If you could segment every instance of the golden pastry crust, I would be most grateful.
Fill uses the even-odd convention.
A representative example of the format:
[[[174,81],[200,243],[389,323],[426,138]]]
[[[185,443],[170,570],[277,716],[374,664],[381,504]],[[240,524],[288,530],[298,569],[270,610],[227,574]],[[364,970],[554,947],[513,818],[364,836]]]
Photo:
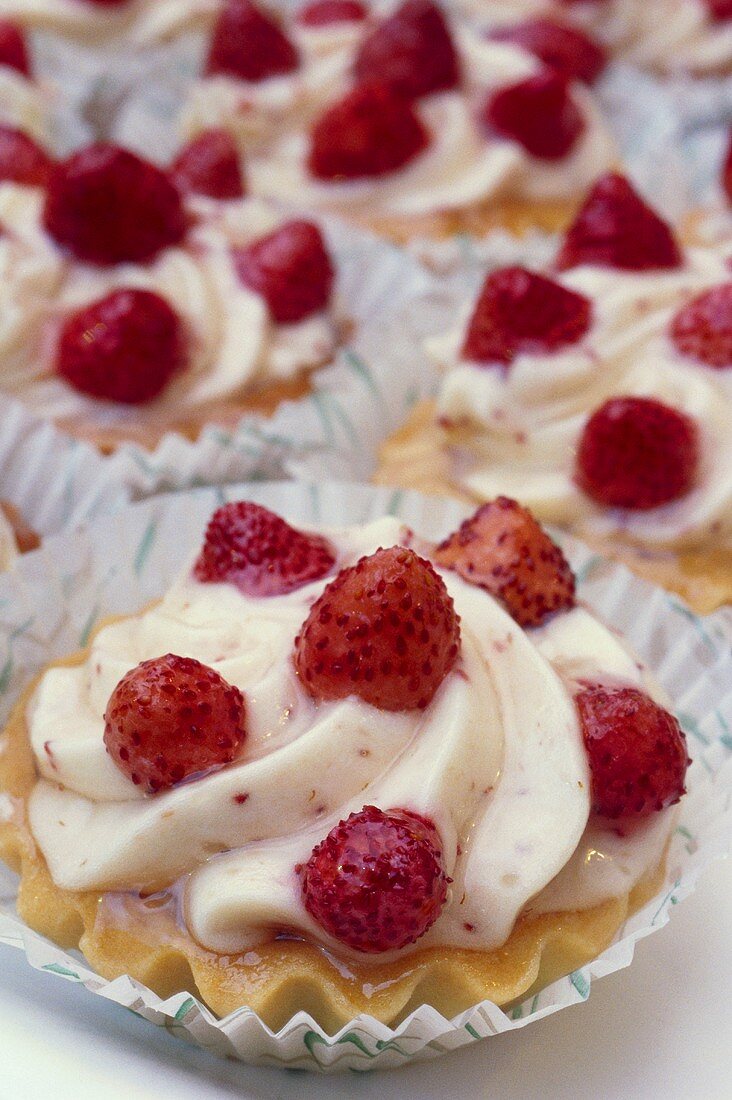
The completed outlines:
[[[387,1024],[396,1024],[425,1002],[449,1018],[487,998],[506,1006],[589,962],[609,946],[625,919],[661,890],[665,875],[665,859],[631,893],[588,910],[521,917],[505,945],[489,953],[446,947],[420,950],[397,962],[335,965],[321,949],[291,937],[275,940],[237,957],[224,957],[200,947],[185,930],[179,915],[180,888],[146,897],[133,893],[70,892],[55,885],[31,834],[26,817],[27,800],[37,778],[24,714],[37,680],[22,695],[0,740],[0,788],[9,794],[14,809],[11,819],[0,824],[0,857],[21,875],[17,910],[29,926],[65,948],[80,948],[96,972],[110,980],[126,973],[164,997],[186,990],[197,995],[220,1017],[244,1005],[253,1008],[270,1028],[279,1029],[299,1010],[307,1011],[327,1030],[333,1032],[364,1012]],[[89,648],[53,665],[69,667],[85,661]]]
[[[402,245],[419,238],[442,240],[462,235],[483,237],[495,230],[504,230],[519,238],[536,229],[548,233],[558,233],[566,229],[573,219],[581,203],[579,198],[575,201],[561,200],[540,202],[499,200],[492,199],[456,210],[435,212],[418,216],[364,216],[351,219],[361,226]]]
[[[311,374],[329,364],[330,360],[307,371],[294,380],[269,385],[239,400],[228,400],[204,405],[193,414],[183,417],[163,415],[157,420],[147,417],[135,422],[134,418],[114,426],[102,426],[89,419],[70,418],[59,421],[59,426],[72,435],[89,443],[105,454],[112,454],[124,443],[135,443],[147,450],[154,450],[166,434],[173,432],[195,442],[206,427],[210,425],[233,431],[244,416],[252,415],[269,420],[283,402],[299,400],[312,392]]]
[[[619,538],[588,539],[581,533],[582,539],[605,556],[621,562],[638,575],[680,596],[699,614],[707,614],[732,602],[732,550],[712,547],[683,551],[658,551],[632,544]],[[459,431],[448,433],[437,421],[434,401],[423,401],[416,406],[407,422],[382,445],[374,480],[377,484],[398,486],[436,495],[449,496],[473,504],[481,502],[457,484],[453,474],[455,462],[452,449],[460,443]]]

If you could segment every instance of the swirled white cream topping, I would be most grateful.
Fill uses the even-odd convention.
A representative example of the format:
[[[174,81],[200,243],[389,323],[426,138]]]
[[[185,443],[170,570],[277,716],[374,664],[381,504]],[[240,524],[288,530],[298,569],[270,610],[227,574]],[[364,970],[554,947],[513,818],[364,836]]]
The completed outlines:
[[[591,905],[619,891],[615,849],[602,830],[589,832],[589,772],[572,695],[578,677],[644,685],[644,672],[617,638],[580,606],[532,634],[524,633],[490,596],[449,572],[442,573],[461,619],[461,656],[426,711],[383,713],[355,697],[316,705],[302,689],[291,662],[294,638],[328,577],[284,596],[252,600],[228,584],[201,585],[186,571],[158,606],[100,630],[83,665],[46,671],[28,708],[30,737],[40,777],[29,801],[30,825],[57,884],[75,890],[123,890],[183,882],[187,928],[200,943],[222,953],[242,951],[285,927],[341,951],[304,911],[295,869],[338,821],[367,804],[413,810],[434,820],[443,842],[446,871],[454,880],[445,910],[420,944],[456,944],[485,949],[504,943],[519,913],[577,859],[578,846],[589,842],[608,855],[605,863],[596,860],[572,897],[571,908]],[[103,715],[110,694],[122,676],[137,663],[169,651],[203,660],[246,694],[247,736],[240,758],[226,768],[152,797],[145,796],[114,766],[103,745]],[[377,549],[414,539],[396,520],[385,519],[367,526],[329,532],[340,568]],[[633,856],[636,881],[659,860],[657,849],[641,832]]]
[[[415,107],[430,136],[430,145],[403,168],[379,178],[332,183],[315,179],[308,170],[309,130],[315,119],[347,90],[356,46],[363,32],[363,24],[351,24],[348,34],[340,26],[293,34],[301,49],[301,67],[294,73],[253,84],[216,76],[198,82],[182,118],[186,134],[222,124],[233,131],[242,143],[251,192],[286,202],[351,213],[409,216],[463,207],[508,193],[533,200],[565,199],[576,195],[616,160],[616,149],[594,103],[592,93],[578,84],[571,91],[585,119],[585,130],[570,153],[556,163],[531,157],[517,142],[486,136],[476,118],[488,93],[537,73],[541,67],[535,58],[514,46],[493,42],[464,26],[452,28],[463,71],[463,88],[424,97]],[[319,45],[317,51],[310,41],[316,36]]]
[[[732,64],[732,21],[715,22],[703,0],[655,0],[651,3],[634,0],[607,0],[598,3],[576,4],[569,9],[572,18],[588,29],[626,60],[640,66],[666,71],[689,71],[699,73],[727,70]]]
[[[107,6],[94,4],[83,0],[0,0],[0,17],[10,18],[22,24],[96,42],[108,36],[124,33],[133,41],[142,43],[159,40],[211,21],[220,7],[221,0],[129,0],[125,3]]]
[[[670,547],[695,546],[713,538],[716,546],[732,545],[732,371],[711,369],[679,355],[667,334],[674,313],[694,296],[729,279],[729,270],[721,252],[702,248],[688,252],[684,267],[676,271],[629,274],[585,265],[564,274],[559,281],[593,302],[593,325],[581,341],[554,354],[519,355],[509,368],[464,362],[459,358],[472,305],[466,309],[462,325],[453,333],[428,341],[427,351],[445,374],[438,401],[438,412],[460,434],[461,426],[469,433],[468,452],[456,463],[457,475],[464,487],[483,500],[502,493],[518,497],[544,521],[570,524],[593,535],[620,532],[638,541]],[[696,486],[682,499],[651,511],[634,513],[600,507],[578,489],[573,480],[575,448],[587,419],[605,400],[614,395],[650,395],[696,419],[701,435],[701,460]]]
[[[728,69],[732,63],[732,22],[715,22],[703,0],[591,0],[569,5],[549,0],[458,0],[458,10],[486,27],[517,23],[529,18],[548,15],[576,25],[592,34],[618,57],[643,67],[666,71],[714,72]]]
[[[51,102],[49,94],[42,86],[13,69],[7,66],[0,65],[0,124],[13,127],[22,130],[38,141],[47,141],[50,135],[50,124]]]
[[[7,517],[1,504],[0,505],[0,572],[6,571],[12,568],[19,556],[19,551],[12,525]]]
[[[3,367],[0,388],[17,396],[38,413],[58,421],[74,419],[106,427],[162,423],[195,414],[213,403],[241,398],[271,383],[292,380],[304,370],[324,364],[332,357],[338,340],[330,313],[321,312],[294,324],[274,324],[264,300],[239,282],[231,254],[232,248],[245,246],[274,230],[284,219],[258,201],[223,203],[192,202],[192,211],[200,216],[183,246],[167,249],[150,265],[123,264],[106,270],[66,260],[43,231],[41,223],[42,195],[34,189],[0,184],[0,271],[3,277],[0,287],[0,355]],[[162,295],[178,313],[186,328],[188,361],[157,399],[135,407],[94,399],[76,391],[54,372],[53,360],[58,327],[65,316],[121,287],[144,288]]]

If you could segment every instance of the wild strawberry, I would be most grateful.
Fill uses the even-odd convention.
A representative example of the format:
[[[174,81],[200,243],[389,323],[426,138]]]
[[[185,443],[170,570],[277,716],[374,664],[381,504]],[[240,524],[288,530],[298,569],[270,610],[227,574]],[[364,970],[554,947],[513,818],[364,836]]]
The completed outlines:
[[[185,360],[185,343],[180,318],[166,300],[155,293],[143,289],[121,288],[82,308],[68,318],[62,327],[57,351],[56,370],[74,388],[89,395],[127,404],[140,404],[151,400],[158,395]]]
[[[248,0],[226,0],[215,26],[206,64],[206,74],[211,75],[222,74],[250,82],[260,82],[266,79],[295,71],[299,66],[299,57],[296,49],[283,32],[277,21]]]
[[[125,675],[111,694],[105,713],[104,743],[115,764],[135,784],[152,793],[169,788],[185,780],[220,768],[234,759],[245,737],[245,701],[239,689],[227,683],[215,670],[191,658],[169,654],[141,663]]]
[[[51,158],[36,142],[21,130],[0,124],[0,182],[9,181],[33,187],[44,187],[48,183],[53,165]]]
[[[529,511],[514,500],[502,496],[483,505],[452,534],[437,547],[433,558],[439,565],[455,571],[468,582],[484,589],[503,603],[510,615],[523,627],[538,626],[554,613],[572,608],[575,603],[575,577],[562,552]]]
[[[333,266],[320,230],[315,224],[301,220],[286,223],[265,237],[244,248],[235,251],[234,260],[238,276],[242,283],[264,298],[273,319],[280,324],[297,322],[325,308],[330,300],[335,276]]]
[[[429,0],[406,0],[394,13],[380,22],[362,44],[356,59],[354,71],[357,81],[385,83],[404,97],[412,99],[455,87],[459,80],[459,67],[457,55],[444,15],[438,6]]]
[[[601,505],[639,510],[647,510],[674,501],[687,494],[694,484],[699,462],[699,433],[695,422],[684,414],[654,399],[641,397],[615,397],[605,402],[589,419],[579,441],[576,462],[576,480],[582,490]]]
[[[305,5],[297,12],[297,21],[304,26],[311,27],[319,27],[346,22],[360,22],[366,20],[368,13],[366,7],[358,0],[313,0]]]
[[[709,11],[711,17],[714,22],[724,22],[732,20],[732,0],[704,0]]]
[[[729,141],[728,148],[723,168],[722,184],[728,200],[732,204],[732,126],[729,133]]]
[[[583,264],[590,264],[630,271],[642,271],[679,268],[683,262],[682,254],[669,227],[650,206],[646,204],[634,190],[626,178],[616,173],[608,173],[596,182],[567,233],[557,260],[558,270],[564,270]]]
[[[429,134],[412,105],[384,84],[370,84],[354,88],[341,99],[329,107],[316,123],[311,134],[311,145],[308,163],[309,170],[316,178],[335,182],[339,181],[382,176],[405,166],[422,152],[429,145]]]
[[[585,123],[582,113],[572,97],[566,78],[549,69],[532,77],[499,89],[490,96],[483,110],[483,121],[487,129],[517,142],[534,158],[552,161],[562,159],[570,153],[585,130]]]
[[[26,40],[23,31],[12,22],[4,19],[0,19],[0,64],[13,69],[27,77],[31,76],[30,64]]]
[[[315,602],[295,642],[294,664],[306,690],[315,700],[332,700],[357,695],[372,706],[391,711],[426,708],[456,661],[460,646],[459,620],[446,587],[430,563],[404,547],[382,549],[340,572]]]
[[[461,358],[481,363],[511,364],[518,355],[523,353],[548,354],[577,343],[586,333],[591,323],[592,307],[589,300],[554,281],[520,267],[498,269],[487,276],[470,322]]]
[[[517,24],[496,28],[490,32],[490,39],[517,45],[538,58],[544,65],[571,80],[579,80],[589,84],[594,83],[605,68],[607,57],[602,47],[590,37],[578,29],[548,17],[538,16]]]
[[[340,822],[314,850],[300,873],[303,903],[316,922],[332,937],[356,951],[375,953],[397,950],[417,941],[437,919],[446,900],[449,879],[444,870],[440,838],[433,824],[425,818],[405,810],[396,809],[384,812],[373,806],[367,806]]]
[[[181,197],[166,173],[136,155],[113,144],[99,143],[80,150],[55,167],[49,182],[44,213],[44,226],[58,244],[72,252],[78,259],[101,266],[127,262],[151,261],[161,250],[181,242],[186,229]]]
[[[722,369],[732,367],[732,282],[727,282],[703,293],[692,300],[677,313],[672,322],[670,332],[672,340],[680,354],[687,356],[713,368]]]
[[[202,583],[231,583],[247,596],[264,597],[283,595],[327,575],[335,565],[335,552],[324,537],[296,530],[283,519],[260,505],[245,500],[222,505],[213,515],[208,525],[202,550],[194,566],[194,576]]]
[[[633,688],[606,688],[596,685],[582,690],[576,697],[584,741],[590,762],[592,803],[594,812],[611,819],[628,816],[643,817],[677,802],[685,792],[684,779],[689,762],[685,737],[676,719],[642,692]]]
[[[171,167],[172,180],[183,194],[196,194],[222,200],[241,198],[245,193],[244,180],[237,148],[232,136],[226,129],[210,129],[199,134],[179,152]]]

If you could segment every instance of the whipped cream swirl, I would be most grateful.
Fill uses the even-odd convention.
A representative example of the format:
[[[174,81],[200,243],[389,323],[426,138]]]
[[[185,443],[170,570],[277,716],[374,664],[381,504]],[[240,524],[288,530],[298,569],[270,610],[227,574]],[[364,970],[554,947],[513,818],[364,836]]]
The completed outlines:
[[[572,876],[572,908],[592,905],[627,889],[659,860],[654,828],[640,825],[629,858],[625,851],[585,865],[576,853],[590,842],[601,852],[607,838],[589,822],[589,774],[572,692],[579,678],[644,685],[645,673],[617,638],[580,606],[531,634],[523,632],[489,595],[448,572],[442,574],[461,619],[462,655],[426,710],[395,713],[378,710],[355,697],[316,705],[302,689],[291,660],[294,638],[328,578],[284,596],[253,599],[227,584],[199,584],[187,569],[158,606],[100,630],[83,665],[46,671],[28,708],[30,738],[40,776],[29,802],[30,825],[57,884],[73,890],[129,890],[182,884],[186,925],[200,944],[222,953],[243,951],[285,927],[343,953],[303,909],[296,868],[338,821],[367,804],[410,809],[432,819],[440,833],[447,872],[454,881],[444,911],[419,945],[451,944],[490,950],[504,942],[527,902],[539,907],[545,889],[567,890],[563,877]],[[104,709],[117,682],[138,662],[171,651],[204,661],[246,694],[247,736],[241,757],[222,770],[149,798],[114,766],[103,745]],[[413,543],[414,535],[392,518],[363,527],[328,532],[341,568],[382,546]],[[666,841],[671,818],[666,813],[656,828]]]
[[[125,3],[106,6],[80,0],[0,0],[0,17],[9,18],[25,25],[95,42],[102,38],[123,33],[133,42],[146,43],[163,39],[212,21],[221,4],[221,0],[129,0]]]
[[[457,0],[458,10],[484,27],[514,24],[530,18],[549,16],[577,25],[594,36],[618,57],[643,67],[664,71],[685,71],[707,73],[728,70],[732,62],[732,21],[714,21],[705,0],[594,0],[570,4],[548,0]]]

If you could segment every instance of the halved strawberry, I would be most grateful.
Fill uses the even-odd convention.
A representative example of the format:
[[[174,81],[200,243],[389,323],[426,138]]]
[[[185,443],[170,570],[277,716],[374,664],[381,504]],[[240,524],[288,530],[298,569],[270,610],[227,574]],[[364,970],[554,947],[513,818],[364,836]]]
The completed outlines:
[[[588,753],[592,780],[593,811],[612,820],[622,817],[643,817],[676,803],[685,792],[684,781],[689,761],[685,737],[676,718],[657,704],[644,693],[634,688],[611,688],[595,685],[581,691],[576,698],[585,745]]]
[[[325,111],[313,128],[308,165],[310,172],[317,178],[333,182],[382,176],[405,166],[422,152],[429,145],[429,134],[411,104],[385,84],[369,84],[356,87]]]
[[[362,44],[356,59],[354,71],[357,81],[385,83],[405,97],[412,99],[455,87],[459,81],[459,65],[457,55],[446,20],[440,8],[429,0],[406,0],[394,13],[380,22]]]
[[[274,76],[282,75],[295,71],[299,66],[299,57],[296,49],[283,32],[278,22],[270,15],[265,13],[249,0],[226,0],[215,25],[206,65],[206,73],[210,75],[223,74],[251,82],[259,82]]]
[[[462,352],[462,358],[481,363],[499,363],[509,366],[520,353],[548,354],[577,343],[587,332],[592,320],[592,305],[588,299],[545,277],[520,267],[498,269],[487,276],[470,322]]]
[[[711,17],[714,22],[724,22],[732,20],[732,0],[704,0]]]
[[[674,345],[681,354],[716,369],[732,368],[732,282],[727,282],[702,293],[686,304],[673,318],[670,333]]]
[[[24,32],[14,23],[5,19],[0,19],[0,64],[13,69],[27,77],[31,76],[29,56]]]
[[[361,22],[368,18],[368,12],[365,6],[358,0],[313,0],[306,4],[297,12],[297,21],[307,27],[321,27],[346,22]]]
[[[83,261],[102,266],[128,262],[145,262],[151,260],[163,249],[180,243],[186,232],[186,222],[179,192],[165,172],[150,162],[112,143],[96,143],[81,149],[54,167],[48,185],[43,217],[45,228],[58,244]]]
[[[433,559],[440,565],[456,572],[467,581],[484,589],[503,603],[511,616],[523,627],[538,626],[554,613],[572,608],[575,602],[575,577],[561,550],[526,508],[510,498],[499,497],[482,506],[436,549]]]
[[[559,270],[565,270],[583,264],[590,264],[630,271],[642,271],[679,268],[683,263],[683,256],[670,228],[661,218],[637,193],[625,177],[613,172],[601,177],[592,188],[574,222],[567,231],[556,264]]]
[[[203,131],[180,150],[171,167],[171,173],[174,183],[183,194],[196,194],[222,200],[241,198],[245,193],[244,181],[239,154],[233,137],[227,130],[220,128]]]
[[[430,563],[402,546],[378,551],[340,572],[315,602],[295,642],[294,663],[305,689],[315,700],[331,700],[356,695],[372,705],[390,711],[426,708],[457,659],[460,646],[459,620],[446,587]]]
[[[606,52],[596,41],[580,30],[549,17],[538,16],[519,23],[493,29],[488,36],[493,40],[515,44],[534,55],[548,67],[570,79],[580,80],[588,84],[594,83],[604,70],[607,60]]]
[[[500,88],[491,95],[483,108],[482,119],[487,130],[520,143],[531,156],[544,160],[554,161],[569,156],[585,130],[585,122],[582,112],[574,100],[566,77],[549,69],[543,72],[514,84]]]
[[[240,501],[224,505],[215,512],[208,525],[203,546],[193,570],[195,578],[203,583],[231,583],[251,598],[283,595],[328,574],[335,563],[335,552],[325,538],[298,530],[271,511],[250,501]]]
[[[34,187],[45,187],[49,180],[53,169],[53,162],[49,154],[35,141],[20,129],[0,124],[0,182],[9,181]]]
[[[335,277],[335,272],[325,242],[319,229],[314,223],[299,220],[286,223],[265,237],[244,248],[235,251],[234,260],[239,280],[265,299],[272,317],[277,323],[292,323],[300,321],[325,308],[329,302]]]
[[[355,950],[367,953],[378,953],[402,948],[416,941],[437,919],[446,900],[449,879],[444,871],[440,838],[432,822],[409,811],[396,809],[385,812],[373,806],[367,806],[338,823],[315,849],[300,872],[303,902],[310,915],[335,939]]]
[[[616,397],[608,400],[589,418],[579,441],[576,460],[576,480],[582,490],[601,505],[638,510],[648,510],[681,498],[691,490],[697,475],[700,449],[699,432],[695,421],[680,411],[652,398],[636,397]]]
[[[732,127],[730,127],[727,152],[723,167],[722,184],[727,197],[730,203],[732,203]]]

